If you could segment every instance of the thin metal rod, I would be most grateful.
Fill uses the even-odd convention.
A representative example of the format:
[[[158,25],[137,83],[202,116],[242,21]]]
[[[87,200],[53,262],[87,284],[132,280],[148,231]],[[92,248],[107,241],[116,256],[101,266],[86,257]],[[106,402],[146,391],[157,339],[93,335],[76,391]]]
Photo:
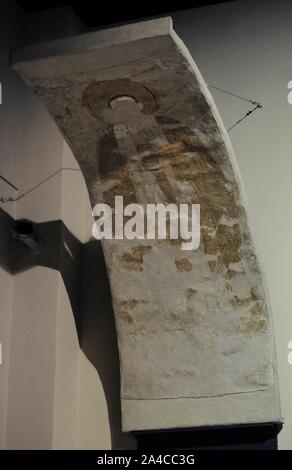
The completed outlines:
[[[229,91],[210,84],[207,84],[208,87],[219,91],[246,102],[248,102],[254,105],[254,106],[251,110],[247,111],[247,113],[237,121],[230,127],[227,129],[227,133],[239,124],[245,119],[252,114],[255,110],[260,109],[263,107],[261,103],[256,101],[245,98],[239,95]]]
[[[256,106],[257,105],[259,105],[259,107],[263,107],[262,106],[259,102],[249,99],[243,97],[239,95],[221,88],[218,87],[210,84],[207,84],[208,87],[211,88],[215,89],[231,96],[235,97],[239,99],[250,103]]]
[[[0,175],[0,179],[1,179],[11,187],[15,190],[18,191],[18,189],[15,185],[2,175]]]
[[[82,171],[78,168],[73,168],[63,167],[56,171],[46,178],[28,190],[24,192],[15,198],[7,197],[2,197],[0,198],[0,202],[16,202],[18,201],[35,190],[55,176],[59,173],[64,170],[71,171]]]
[[[250,110],[241,118],[236,122],[229,128],[227,130],[228,132],[238,125],[239,124],[250,115],[257,109],[259,109],[263,106],[260,106],[256,105],[255,107]]]

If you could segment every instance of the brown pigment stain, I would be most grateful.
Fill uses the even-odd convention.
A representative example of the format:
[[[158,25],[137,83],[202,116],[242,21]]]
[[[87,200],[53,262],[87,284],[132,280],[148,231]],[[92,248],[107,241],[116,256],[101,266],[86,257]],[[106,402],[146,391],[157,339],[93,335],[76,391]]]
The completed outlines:
[[[137,299],[130,299],[132,300],[128,300],[120,302],[119,307],[119,312],[122,319],[123,320],[130,325],[135,327],[135,330],[137,330],[137,327],[133,313],[133,311],[137,306],[146,304],[149,302],[148,301]],[[141,330],[141,325],[140,328]]]
[[[123,195],[125,204],[137,202],[135,186],[130,175],[134,172],[155,170],[155,179],[164,196],[164,204],[177,202],[178,196],[177,183],[188,183],[190,187],[191,202],[201,204],[201,238],[205,253],[217,255],[218,266],[224,265],[227,269],[231,262],[239,262],[241,258],[240,248],[242,241],[239,223],[232,226],[220,224],[220,219],[224,214],[231,218],[238,218],[241,210],[236,204],[237,190],[235,185],[227,180],[220,166],[220,153],[215,145],[213,151],[217,156],[217,160],[211,156],[211,150],[204,146],[199,137],[195,135],[186,127],[179,127],[175,129],[161,129],[169,143],[162,146],[158,146],[151,142],[145,143],[145,150],[152,153],[141,158],[141,167],[130,168],[127,157],[122,156],[118,149],[118,143],[112,130],[103,139],[102,146],[104,150],[111,146],[111,156],[105,151],[99,152],[99,161],[101,176],[105,178],[113,177],[117,180],[113,188],[104,191],[104,201],[112,207],[114,203],[114,196]],[[228,270],[225,277],[230,278],[235,275],[235,271]],[[171,240],[170,242],[174,247],[181,244],[181,240]],[[215,235],[210,235],[210,230],[215,231]],[[136,265],[135,270],[142,270]]]
[[[192,202],[201,204],[202,241],[204,245],[206,253],[215,254],[218,256],[218,261],[223,263],[226,267],[232,262],[236,262],[240,261],[241,257],[239,250],[241,245],[241,235],[238,223],[232,227],[218,223],[220,219],[226,213],[231,217],[238,217],[239,213],[239,209],[235,203],[234,192],[226,187],[227,182],[218,164],[210,157],[205,148],[205,153],[200,154],[195,157],[190,157],[178,152],[170,156],[156,156],[144,157],[143,163],[149,168],[155,168],[156,172],[155,174],[156,180],[161,190],[165,196],[165,203],[177,202],[176,181],[179,180],[186,181],[192,186]],[[210,237],[209,232],[207,228],[217,229],[215,237]],[[202,147],[198,147],[198,140],[195,147],[202,152]],[[178,245],[179,243],[172,242],[172,245]],[[189,140],[190,136],[188,133],[187,137]],[[181,134],[176,134],[181,138]],[[231,270],[229,274],[232,276]]]
[[[161,171],[160,171],[156,173],[155,177],[158,184],[165,197],[164,199],[164,203],[167,204],[172,203],[176,203],[177,199],[175,190],[175,186],[172,179],[167,176],[167,172]]]
[[[188,288],[186,291],[186,297],[188,301],[192,299],[195,295],[197,292],[197,290],[192,288]]]
[[[113,127],[108,133],[101,137],[99,141],[97,150],[99,170],[100,176],[104,179],[111,177],[119,177],[123,171],[125,166],[127,162],[127,158],[121,154],[118,147],[118,143],[114,134]]]
[[[240,229],[238,224],[231,226],[219,224],[214,237],[211,237],[203,227],[201,233],[205,251],[206,253],[211,254],[217,255],[218,259],[223,262],[223,263],[227,268],[230,263],[235,263],[241,260],[240,248],[241,244],[241,236]]]
[[[239,298],[236,294],[231,300],[231,305],[235,308],[244,306],[249,304],[250,302],[255,301],[258,299],[258,298],[255,287],[253,285],[250,290],[250,294],[249,296],[244,298]]]
[[[126,205],[137,202],[136,191],[132,179],[127,175],[120,179],[112,188],[103,192],[103,201],[109,205],[110,207],[114,208],[115,204],[115,196],[123,196],[124,205]]]
[[[208,265],[210,270],[213,272],[215,272],[217,267],[217,261],[213,260],[209,260],[211,261],[208,261]]]
[[[126,322],[130,324],[134,324],[134,320],[133,316],[129,313],[127,312],[123,312],[123,315],[122,313],[123,318]]]
[[[176,176],[172,165],[172,161],[177,157],[175,153],[164,154],[163,149],[167,146],[163,146],[158,149],[162,149],[160,154],[156,155],[152,154],[148,156],[143,157],[142,162],[144,169],[148,171],[155,171],[155,178],[158,185],[160,189],[164,195],[164,201],[161,201],[166,204],[173,203],[177,203],[176,188]],[[175,148],[179,149],[182,143],[177,143],[176,147],[172,143],[171,147],[174,153]]]
[[[180,259],[175,261],[176,268],[178,272],[188,272],[192,270],[192,265],[190,261],[186,258],[182,258]]]
[[[127,300],[120,302],[119,306],[121,314],[128,313],[133,310],[139,305],[148,303],[148,301],[137,299],[130,299],[132,300]]]
[[[259,302],[255,302],[257,303],[250,309],[250,313],[253,315],[260,315],[263,311],[265,306],[264,302],[260,301]]]
[[[149,165],[150,164],[157,164],[159,161],[160,157],[164,157],[165,155],[174,154],[177,152],[185,150],[185,147],[184,142],[179,141],[172,143],[168,144],[151,148],[151,154],[149,155],[145,155],[142,159],[143,162],[145,166]]]
[[[240,331],[247,334],[266,331],[267,327],[267,323],[266,320],[262,319],[249,315],[244,317],[240,317],[238,321],[238,324]]]
[[[175,143],[176,141],[183,142],[187,151],[195,153],[195,155],[187,155],[182,152],[177,152],[167,163],[167,168],[170,164],[174,171],[171,181],[168,174],[168,187],[165,183],[165,178],[160,176],[160,185],[163,192],[169,196],[170,202],[176,198],[173,196],[176,181],[187,182],[191,188],[191,193],[192,203],[199,203],[201,206],[201,226],[202,242],[206,253],[217,255],[219,263],[223,263],[227,268],[231,262],[237,262],[241,260],[240,248],[241,244],[241,231],[238,223],[232,226],[220,224],[220,219],[224,215],[235,219],[239,217],[241,209],[236,205],[236,187],[227,180],[222,170],[218,161],[211,157],[210,152],[200,141],[198,137],[193,135],[189,129],[181,127],[177,129],[164,129],[164,133],[170,142]],[[210,236],[210,229],[216,229],[216,236]],[[229,274],[231,278],[234,273],[230,271]]]
[[[237,275],[245,274],[245,272],[243,271],[237,271],[229,268],[229,270],[228,268],[224,274],[224,277],[227,279],[231,279],[233,277]]]
[[[157,147],[156,151],[161,155],[167,153],[173,153],[175,152],[184,150],[185,148],[184,142],[180,141],[178,141],[176,142],[171,143],[161,146]]]
[[[170,246],[177,247],[181,247],[181,244],[187,240],[183,240],[180,235],[179,235],[177,239],[170,239],[170,237],[168,241]]]
[[[144,169],[146,170],[150,170],[158,168],[160,169],[160,156],[158,155],[152,154],[150,155],[149,155],[142,157],[142,164]]]
[[[163,116],[156,116],[155,118],[158,124],[163,126],[164,125],[179,125],[180,123],[179,121],[171,117]]]
[[[178,141],[183,143],[185,147],[188,151],[193,151],[188,149],[193,148],[201,148],[202,144],[200,138],[191,132],[189,128],[181,126],[180,127],[170,128],[163,128],[164,135],[165,135],[169,143],[175,143]]]
[[[189,156],[183,153],[177,154],[175,159],[171,159],[177,179],[189,183],[192,188],[192,203],[201,203],[201,226],[216,228],[222,215],[226,214],[233,218],[238,217],[239,213],[239,208],[236,204],[235,199],[235,189],[226,178],[219,164],[210,154],[210,150],[203,145],[198,137],[193,135],[189,129],[185,128],[179,128],[170,130],[164,129],[164,132],[170,142],[178,140],[183,142],[187,151],[194,153],[196,155]]]
[[[144,255],[148,253],[152,250],[152,246],[139,245],[139,246],[134,247],[130,250],[124,252],[120,257],[121,260],[127,270],[132,271],[142,272],[143,270],[143,265]]]

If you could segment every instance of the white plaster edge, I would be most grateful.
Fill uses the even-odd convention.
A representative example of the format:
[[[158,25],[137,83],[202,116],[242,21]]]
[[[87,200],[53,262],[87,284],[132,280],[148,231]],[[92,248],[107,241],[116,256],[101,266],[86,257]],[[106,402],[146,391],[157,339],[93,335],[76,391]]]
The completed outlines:
[[[65,55],[77,55],[85,51],[108,48],[108,47],[119,46],[145,39],[149,39],[164,36],[169,36],[172,30],[172,20],[170,16],[161,18],[134,23],[106,29],[84,33],[80,35],[62,39],[40,43],[22,48],[12,49],[11,54],[11,61],[13,68],[18,69],[21,63],[53,57]]]
[[[235,425],[257,423],[278,422],[283,422],[281,415],[278,391],[277,387],[273,387],[267,391],[228,395],[217,397],[193,398],[162,399],[158,400],[130,400],[122,399],[123,432],[144,430],[167,429],[224,425]]]

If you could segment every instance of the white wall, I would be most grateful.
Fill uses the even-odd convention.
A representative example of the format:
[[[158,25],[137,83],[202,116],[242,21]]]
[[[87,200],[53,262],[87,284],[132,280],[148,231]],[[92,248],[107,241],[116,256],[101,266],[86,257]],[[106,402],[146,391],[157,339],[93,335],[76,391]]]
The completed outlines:
[[[288,364],[287,358],[288,352],[287,345],[292,336],[292,291],[291,287],[292,277],[292,221],[291,212],[292,190],[291,178],[292,170],[292,148],[291,144],[292,108],[287,101],[287,84],[292,78],[292,62],[291,58],[292,44],[292,2],[288,0],[237,0],[237,1],[175,14],[173,16],[175,30],[185,42],[207,82],[221,88],[232,91],[248,98],[260,101],[264,105],[263,110],[257,111],[229,133],[238,161],[247,195],[251,222],[264,263],[272,305],[283,417],[285,421],[284,427],[279,437],[279,445],[281,449],[292,449],[292,406],[291,401],[292,379],[292,366]],[[252,106],[216,91],[211,90],[224,123],[228,128]]]
[[[70,301],[64,282],[70,283],[77,306],[78,300],[81,268],[79,259],[82,245],[91,238],[91,213],[88,195],[82,174],[71,153],[42,103],[12,70],[9,64],[9,52],[12,47],[20,47],[27,42],[36,42],[78,32],[82,29],[70,11],[65,9],[34,16],[28,20],[14,2],[5,1],[0,4],[0,65],[0,80],[2,84],[4,101],[0,108],[0,172],[19,187],[18,194],[4,183],[0,184],[1,195],[17,196],[32,188],[64,167],[73,169],[56,174],[16,203],[1,203],[1,208],[15,219],[28,218],[43,226],[43,254],[34,259],[21,245],[11,241],[11,236],[7,227],[1,227],[1,262],[7,251],[11,256],[0,272],[1,293],[0,314],[0,339],[3,349],[3,363],[0,367],[0,448],[13,449],[44,449],[111,448],[111,436],[108,415],[108,406],[102,384],[97,371],[80,348],[76,320]],[[14,277],[10,271],[14,269],[11,264],[12,258],[17,258]],[[95,303],[96,316],[100,307]]]
[[[16,76],[8,66],[9,49],[15,45],[18,41],[20,36],[19,31],[21,20],[19,13],[14,7],[5,2],[1,5],[0,24],[0,79],[2,86],[2,98],[3,102],[0,106],[0,173],[12,182],[17,182],[17,173],[16,156],[18,144],[18,140],[15,136],[15,130],[19,128],[19,121],[18,117],[14,111],[18,98],[19,94],[15,86],[18,80]],[[2,365],[0,365],[0,449],[5,445],[5,438],[7,411],[8,389],[9,357],[9,352],[11,325],[12,295],[13,278],[5,266],[0,266],[0,340],[2,347]],[[6,264],[10,265],[9,238],[4,228],[0,235],[1,241],[1,258],[4,257]],[[0,180],[0,191],[1,195],[13,196],[14,192],[7,184]],[[13,216],[15,213],[15,208],[14,204],[10,204],[6,212]],[[1,217],[1,227],[4,223]],[[8,87],[3,87],[5,82]]]

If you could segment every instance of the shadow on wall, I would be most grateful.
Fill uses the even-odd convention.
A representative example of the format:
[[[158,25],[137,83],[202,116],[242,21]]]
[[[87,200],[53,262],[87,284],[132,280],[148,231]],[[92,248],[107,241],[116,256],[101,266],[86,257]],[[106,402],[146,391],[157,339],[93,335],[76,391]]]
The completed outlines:
[[[107,402],[113,449],[134,448],[134,438],[130,435],[121,431],[120,383],[119,360],[116,332],[113,313],[110,289],[101,242],[97,240],[91,240],[84,244],[76,239],[61,220],[40,223],[35,226],[35,233],[42,240],[43,246],[40,254],[33,254],[21,241],[13,239],[11,233],[15,220],[0,207],[0,263],[3,269],[12,274],[17,274],[38,265],[60,271],[72,308],[80,347],[97,372],[102,383]]]

